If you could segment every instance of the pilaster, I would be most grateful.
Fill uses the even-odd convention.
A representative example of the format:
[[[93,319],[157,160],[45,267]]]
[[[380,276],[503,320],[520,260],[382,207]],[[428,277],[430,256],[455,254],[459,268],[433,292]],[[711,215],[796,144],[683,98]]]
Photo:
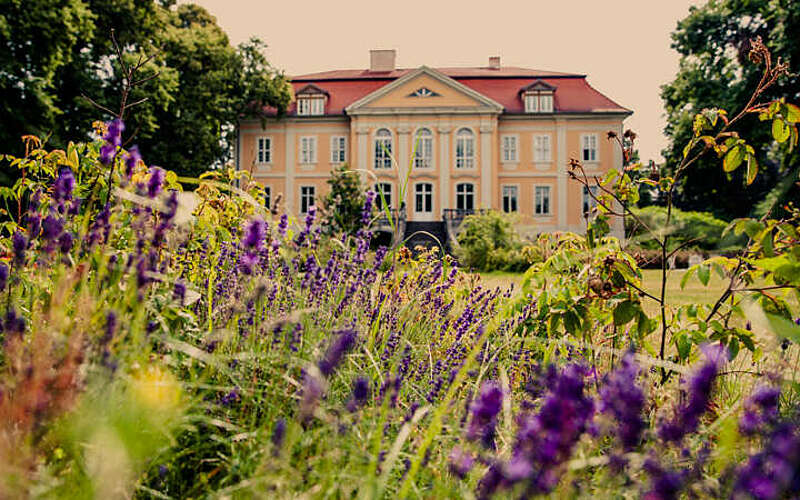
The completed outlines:
[[[480,128],[481,152],[480,156],[481,188],[481,206],[485,208],[492,208],[493,178],[493,164],[492,135],[494,128],[492,124],[481,124]]]
[[[556,197],[558,209],[558,230],[565,230],[567,226],[568,195],[567,176],[567,155],[566,132],[566,121],[562,118],[558,118],[556,122],[557,161],[556,165],[557,169],[557,182]]]
[[[439,137],[440,157],[439,180],[441,209],[453,208],[450,203],[450,195],[451,191],[450,178],[450,170],[451,166],[450,161],[450,135],[453,127],[445,126],[438,127]]]
[[[295,169],[296,165],[295,158],[295,132],[291,127],[287,127],[285,135],[285,155],[286,159],[285,172],[285,193],[284,193],[286,212],[292,214],[298,213],[300,209],[296,209],[294,201],[295,197]]]

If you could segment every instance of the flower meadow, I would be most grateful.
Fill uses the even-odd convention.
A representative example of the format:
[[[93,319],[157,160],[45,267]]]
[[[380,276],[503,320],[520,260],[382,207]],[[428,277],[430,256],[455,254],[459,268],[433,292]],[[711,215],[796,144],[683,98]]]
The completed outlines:
[[[603,217],[584,235],[556,235],[550,258],[528,270],[521,288],[491,289],[440,251],[380,247],[374,243],[375,193],[366,194],[359,229],[351,234],[327,234],[324,215],[314,208],[299,220],[263,207],[264,192],[244,172],[222,169],[191,180],[145,162],[135,147],[123,149],[124,122],[96,123],[97,140],[51,151],[29,136],[24,158],[6,158],[19,173],[17,185],[2,190],[5,201],[0,276],[2,319],[0,366],[0,497],[194,498],[203,497],[319,498],[685,498],[779,499],[800,496],[800,401],[798,336],[790,298],[798,286],[798,214],[744,228],[760,239],[742,254],[749,266],[718,260],[694,270],[701,280],[709,269],[734,278],[722,303],[671,309],[668,330],[642,311],[641,273],[618,241],[602,234]],[[623,193],[620,177],[609,177]]]

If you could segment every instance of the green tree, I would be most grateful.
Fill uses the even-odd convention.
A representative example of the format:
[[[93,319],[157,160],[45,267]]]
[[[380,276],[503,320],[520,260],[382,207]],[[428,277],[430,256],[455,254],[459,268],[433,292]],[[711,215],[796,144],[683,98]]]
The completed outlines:
[[[661,88],[667,114],[666,132],[670,139],[670,146],[664,151],[667,172],[671,174],[682,159],[684,145],[688,143],[692,135],[692,121],[695,114],[705,108],[725,108],[730,114],[738,113],[761,77],[761,68],[747,61],[751,38],[761,36],[776,60],[780,58],[792,68],[800,67],[800,3],[792,0],[713,0],[701,7],[692,7],[688,16],[679,23],[673,35],[673,47],[681,54],[680,69],[674,80]],[[773,140],[768,127],[762,126],[754,114],[735,124],[734,130],[749,139],[756,148],[757,159],[760,166],[759,175],[753,184],[746,185],[744,168],[729,174],[718,167],[719,160],[713,155],[707,155],[698,161],[682,176],[677,193],[676,204],[686,210],[709,211],[724,219],[745,216],[757,211],[756,206],[769,195],[776,199],[792,196],[793,183],[784,180],[791,177],[797,178],[798,160],[797,150],[790,152],[786,144],[778,146]],[[778,82],[757,99],[759,103],[781,98],[794,102],[800,97],[800,80],[796,74]]]
[[[283,113],[291,98],[291,90],[285,77],[269,65],[264,56],[264,43],[255,39],[234,48],[213,16],[200,6],[189,4],[175,6],[173,1],[36,0],[32,2],[4,0],[0,9],[0,34],[3,44],[13,49],[1,56],[0,86],[0,119],[5,125],[0,133],[0,150],[18,153],[21,147],[19,137],[27,132],[48,137],[51,147],[62,147],[70,140],[84,140],[93,120],[110,118],[118,112],[123,73],[110,34],[113,29],[125,63],[131,64],[152,55],[138,77],[157,76],[134,88],[128,102],[139,102],[124,118],[127,124],[126,139],[138,144],[147,162],[157,163],[186,175],[195,175],[230,158],[238,118],[259,115],[265,105]],[[88,96],[111,112],[103,112],[83,97]],[[30,96],[35,96],[34,105],[25,105]]]
[[[365,201],[365,190],[362,184],[358,173],[349,168],[348,164],[344,163],[334,168],[328,181],[330,189],[322,204],[326,219],[326,228],[331,233],[345,232],[353,235],[361,226],[362,211]]]

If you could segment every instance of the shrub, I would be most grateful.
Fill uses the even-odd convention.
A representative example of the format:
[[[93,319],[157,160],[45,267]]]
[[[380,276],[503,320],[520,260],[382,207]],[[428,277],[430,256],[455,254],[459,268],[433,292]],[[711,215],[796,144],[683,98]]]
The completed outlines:
[[[513,226],[513,217],[494,210],[482,213],[470,215],[463,220],[457,239],[458,245],[455,252],[462,266],[479,271],[510,270],[524,270],[527,266],[527,262],[522,253],[522,244],[519,236]]]
[[[641,209],[633,209],[634,214],[639,218],[650,228],[659,228],[660,234],[668,234],[670,238],[670,250],[682,245],[703,250],[718,250],[723,245],[727,246],[733,243],[729,237],[723,241],[722,235],[728,224],[724,221],[716,218],[709,212],[685,212],[676,208],[672,208],[672,215],[670,227],[665,227],[666,215],[666,208],[657,206],[649,206]],[[626,229],[626,236],[638,245],[645,249],[659,249],[658,244],[638,221],[632,217],[627,217],[625,221]]]

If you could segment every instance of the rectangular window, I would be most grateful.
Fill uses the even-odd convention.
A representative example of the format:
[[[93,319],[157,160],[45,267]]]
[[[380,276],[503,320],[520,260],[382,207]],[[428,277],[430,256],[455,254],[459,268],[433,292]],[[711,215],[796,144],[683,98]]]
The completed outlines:
[[[271,154],[271,137],[257,137],[257,163],[262,164],[267,163],[271,163],[272,159]]]
[[[551,144],[551,135],[534,135],[534,162],[548,162],[552,161]]]
[[[459,210],[470,211],[474,210],[474,185],[469,183],[459,183],[456,188],[456,208]]]
[[[317,138],[314,136],[310,136],[306,137],[301,137],[300,152],[300,164],[309,164],[316,163],[317,159]]]
[[[582,160],[585,162],[593,162],[597,161],[597,134],[586,134],[581,136]]]
[[[264,203],[265,207],[269,210],[272,208],[271,205],[272,200],[271,193],[271,187],[269,186],[264,186]]]
[[[539,96],[539,112],[544,113],[551,113],[553,110],[553,98],[552,94],[543,94]]]
[[[597,201],[595,199],[592,195],[597,196],[597,186],[592,186],[588,188],[585,185],[583,188],[583,194],[582,213],[585,217],[589,217],[592,213],[597,205]]]
[[[551,203],[550,196],[550,186],[535,186],[535,204],[534,211],[535,215],[550,215],[550,207]]]
[[[539,111],[538,102],[539,104],[538,95],[536,94],[527,94],[524,99],[525,103],[525,113],[535,113]]]
[[[503,162],[514,162],[518,161],[517,137],[512,135],[502,136],[502,154]]]
[[[418,213],[430,213],[433,211],[432,196],[433,186],[429,183],[415,184],[415,211]]]
[[[391,208],[392,204],[392,183],[377,183],[375,186],[376,197],[375,200],[376,207],[379,209],[383,209],[385,205],[385,207]]]
[[[306,214],[311,206],[313,206],[315,202],[315,186],[301,186],[300,191],[300,210],[301,214]]]
[[[346,161],[346,136],[332,136],[331,139],[331,163],[337,164],[338,163],[342,163]]]
[[[503,186],[502,191],[502,201],[503,211],[507,213],[516,212],[518,211],[518,186]]]

